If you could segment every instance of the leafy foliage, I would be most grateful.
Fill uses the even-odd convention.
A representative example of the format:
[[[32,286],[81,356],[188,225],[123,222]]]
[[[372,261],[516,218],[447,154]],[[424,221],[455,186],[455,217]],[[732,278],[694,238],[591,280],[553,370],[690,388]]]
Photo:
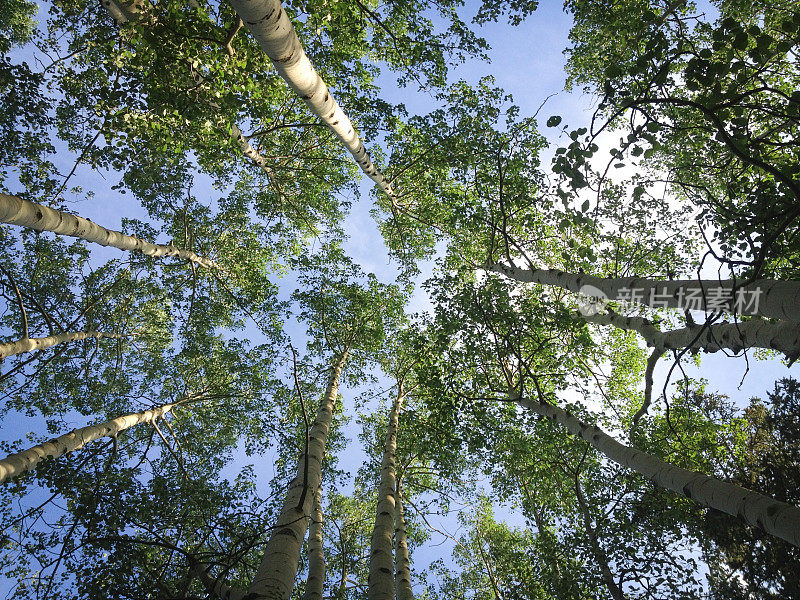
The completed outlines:
[[[564,6],[573,18],[567,87],[583,86],[598,102],[591,122],[573,129],[562,115],[529,114],[492,79],[453,81],[454,69],[489,56],[480,26],[535,18],[536,1],[481,2],[291,0],[283,5],[314,65],[363,135],[397,196],[376,195],[372,213],[399,273],[394,282],[363,267],[347,253],[364,236],[347,219],[360,194],[356,166],[333,133],[310,116],[226,3],[213,1],[79,0],[39,7],[25,0],[11,0],[0,6],[0,188],[24,198],[78,213],[115,203],[123,232],[203,254],[218,268],[113,251],[26,229],[0,228],[0,327],[4,342],[95,330],[113,335],[6,358],[0,380],[3,452],[16,452],[73,428],[176,402],[171,413],[42,464],[0,489],[0,570],[13,598],[192,598],[220,596],[220,585],[247,591],[308,441],[309,419],[335,365],[343,365],[342,394],[336,401],[322,464],[326,591],[336,600],[365,599],[388,397],[404,391],[397,443],[397,499],[404,503],[416,596],[433,599],[690,598],[796,598],[798,549],[656,486],[517,404],[520,399],[561,407],[655,457],[797,505],[799,383],[788,378],[743,411],[688,378],[628,434],[641,403],[647,355],[635,334],[593,329],[568,286],[519,283],[492,273],[498,263],[575,276],[672,278],[698,276],[709,260],[736,278],[797,279],[800,205],[798,7],[789,1],[723,0],[704,8],[690,2],[569,0]],[[430,97],[433,108],[411,115],[385,83],[393,79]],[[695,315],[649,310],[655,322],[694,324]],[[452,559],[429,558],[439,536],[453,549]],[[303,592],[308,565],[302,563],[295,592]],[[431,307],[411,316],[411,304]]]

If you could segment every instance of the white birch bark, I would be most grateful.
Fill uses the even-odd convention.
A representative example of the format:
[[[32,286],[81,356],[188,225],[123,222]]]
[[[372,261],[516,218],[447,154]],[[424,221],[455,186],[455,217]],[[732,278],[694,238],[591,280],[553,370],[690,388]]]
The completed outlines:
[[[662,348],[667,350],[674,349],[702,350],[710,353],[725,349],[737,352],[750,347],[769,349],[779,351],[791,360],[800,356],[800,328],[783,323],[775,323],[760,319],[753,319],[737,323],[712,324],[706,327],[701,325],[663,332],[659,331],[649,320],[639,317],[627,317],[614,313],[607,313],[584,316],[586,321],[602,325],[611,325],[621,329],[636,331],[643,337],[649,346]]]
[[[301,455],[295,477],[291,482],[275,527],[268,541],[257,573],[247,591],[247,600],[290,600],[299,566],[301,548],[307,529],[315,492],[321,485],[322,465],[328,433],[332,422],[333,412],[338,393],[339,379],[347,359],[347,352],[339,357],[334,365],[328,384],[309,434],[308,452]],[[307,479],[305,469],[307,457],[308,462]],[[301,497],[304,501],[300,507]]]
[[[376,168],[350,120],[336,101],[306,55],[294,28],[279,0],[228,0],[272,62],[279,74],[310,108],[313,113],[329,126],[351,154],[361,169],[394,203],[396,197],[387,178]]]
[[[413,593],[411,585],[410,568],[410,563],[407,540],[407,527],[404,513],[402,487],[401,481],[398,479],[396,485],[395,522],[395,573],[396,595],[396,600],[413,600]]]
[[[616,300],[624,297],[625,301],[661,308],[685,308],[688,303],[690,309],[704,310],[709,313],[723,311],[728,313],[766,317],[800,323],[800,281],[781,281],[765,279],[757,280],[744,287],[737,286],[734,294],[734,280],[677,280],[665,281],[645,279],[637,277],[605,278],[584,274],[567,273],[562,271],[541,269],[530,270],[496,262],[487,269],[519,281],[559,287],[575,293],[583,293],[586,285],[599,290],[608,300]],[[741,304],[737,307],[736,292],[742,292]],[[629,290],[637,290],[637,295],[630,294]],[[732,302],[726,299],[733,297]]]
[[[177,404],[165,404],[157,408],[137,413],[128,414],[102,423],[77,429],[52,440],[15,454],[11,455],[0,461],[0,483],[35,468],[39,463],[48,458],[54,459],[81,448],[88,443],[104,437],[116,437],[120,432],[142,423],[149,423],[161,417],[173,409]]]
[[[324,554],[323,525],[323,514],[321,504],[321,488],[318,488],[314,498],[313,511],[309,528],[309,537],[308,544],[309,564],[308,575],[303,600],[323,600],[323,588],[325,579],[326,565]]]
[[[150,0],[101,0],[101,4],[111,15],[119,25],[132,21],[139,21],[150,25],[155,22],[154,15],[150,11],[153,6]]]
[[[595,527],[593,526],[587,503],[580,485],[579,475],[576,475],[574,480],[575,486],[576,497],[586,532],[589,538],[590,546],[601,573],[601,577],[609,592],[614,600],[627,600],[626,596],[617,582],[610,568],[608,556],[600,543]]]
[[[13,355],[45,349],[63,343],[88,339],[93,339],[106,338],[119,339],[127,337],[125,335],[92,331],[85,332],[74,332],[48,336],[43,338],[23,338],[14,342],[0,343],[0,359]]]
[[[395,522],[396,462],[397,440],[400,408],[403,400],[403,392],[402,383],[398,383],[398,392],[390,410],[384,444],[375,520],[371,539],[368,584],[368,600],[394,600],[393,558],[393,531]]]
[[[633,440],[633,431],[641,417],[646,414],[652,401],[652,394],[654,383],[654,371],[658,361],[666,351],[663,347],[656,347],[648,358],[644,377],[645,381],[644,399],[642,405],[632,418],[632,427],[630,436]]]
[[[154,244],[145,240],[102,227],[87,219],[57,210],[13,196],[0,193],[0,222],[26,227],[39,231],[48,231],[58,234],[82,239],[105,246],[109,246],[127,251],[135,251],[151,257],[174,256],[185,259],[205,268],[217,268],[215,263],[188,250],[180,249],[172,245],[164,245]]]
[[[654,369],[659,359],[668,349],[713,352],[726,349],[736,352],[752,347],[776,350],[781,352],[793,363],[800,355],[800,328],[784,323],[775,323],[757,318],[738,323],[713,324],[708,326],[697,325],[686,328],[663,332],[659,330],[647,319],[640,317],[626,317],[612,312],[607,313],[583,316],[585,321],[601,325],[610,325],[621,329],[635,331],[641,335],[649,346],[655,348],[648,360],[645,375],[644,401],[641,407],[633,417],[632,422],[634,428],[640,419],[647,411],[651,403],[654,380]]]
[[[120,25],[128,21],[128,17],[123,9],[112,0],[101,0],[101,6],[107,10],[117,24]]]
[[[245,592],[231,587],[219,580],[210,576],[207,571],[203,569],[199,564],[192,568],[192,572],[198,577],[211,595],[220,600],[244,600],[245,596]]]
[[[519,399],[519,404],[537,414],[551,419],[565,427],[571,433],[583,439],[608,458],[641,474],[657,485],[687,497],[704,506],[716,509],[742,519],[749,524],[757,527],[796,546],[800,546],[800,508],[779,501],[769,497],[697,472],[693,472],[670,464],[642,451],[621,444],[597,427],[586,424],[567,411],[553,405],[543,404],[531,399]]]

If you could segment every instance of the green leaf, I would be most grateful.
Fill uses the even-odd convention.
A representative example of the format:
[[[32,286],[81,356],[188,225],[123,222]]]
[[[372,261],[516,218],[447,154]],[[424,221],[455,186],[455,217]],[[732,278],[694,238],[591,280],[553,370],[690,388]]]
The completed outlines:
[[[745,32],[740,30],[735,35],[732,41],[732,45],[734,49],[742,51],[746,49],[748,44],[748,37]]]

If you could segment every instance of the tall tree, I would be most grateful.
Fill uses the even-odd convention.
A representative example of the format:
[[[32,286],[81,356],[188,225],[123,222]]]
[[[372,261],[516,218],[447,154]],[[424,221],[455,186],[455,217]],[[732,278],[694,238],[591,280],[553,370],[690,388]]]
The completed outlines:
[[[216,266],[213,261],[200,257],[193,252],[168,245],[160,245],[104,228],[84,218],[72,215],[12,196],[0,194],[0,221],[32,228],[38,231],[48,230],[58,234],[77,237],[106,246],[111,246],[124,250],[137,251],[151,257],[168,256],[177,256],[206,268],[212,268]]]
[[[312,351],[329,357],[329,379],[314,421],[308,430],[306,447],[299,460],[296,474],[289,487],[277,523],[269,539],[258,571],[247,592],[257,598],[288,599],[292,595],[299,562],[301,547],[307,529],[315,494],[322,484],[322,466],[327,438],[335,409],[340,378],[351,360],[357,370],[371,361],[382,344],[386,330],[399,320],[402,309],[402,296],[395,287],[380,284],[374,277],[366,277],[362,285],[360,270],[342,254],[336,243],[324,248],[323,252],[304,261],[304,271],[301,279],[307,286],[294,294],[301,308],[301,316],[308,324]]]
[[[397,482],[396,475],[397,433],[400,410],[404,394],[402,379],[397,381],[397,389],[395,398],[391,405],[388,417],[381,464],[380,485],[378,491],[378,500],[370,550],[369,598],[377,600],[391,600],[395,595],[395,585],[393,575],[393,547],[395,522],[396,504]]]
[[[56,459],[65,454],[81,448],[92,441],[105,437],[116,438],[121,431],[142,423],[151,423],[176,407],[179,403],[160,406],[154,409],[119,417],[110,421],[77,429],[45,443],[12,455],[0,460],[0,482],[18,476],[24,472],[35,468],[38,463],[47,458]]]

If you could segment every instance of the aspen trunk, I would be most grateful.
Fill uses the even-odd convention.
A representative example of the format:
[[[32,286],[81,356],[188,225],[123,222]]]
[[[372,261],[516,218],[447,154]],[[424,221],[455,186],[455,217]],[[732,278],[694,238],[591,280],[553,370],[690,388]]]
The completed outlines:
[[[385,437],[375,521],[372,534],[369,561],[368,600],[394,600],[393,564],[392,548],[395,519],[396,467],[397,434],[399,419],[399,413],[403,398],[402,384],[398,382],[398,392],[390,410]]]
[[[323,527],[323,514],[321,504],[321,488],[318,488],[314,499],[312,519],[309,528],[308,552],[309,556],[309,570],[303,600],[323,600],[323,588],[325,579],[326,565],[324,554]]]
[[[516,400],[522,406],[537,414],[555,420],[573,434],[583,439],[608,458],[621,465],[630,468],[651,480],[655,484],[687,497],[704,506],[716,509],[741,519],[796,546],[800,546],[800,508],[776,500],[766,496],[703,474],[676,467],[642,451],[622,445],[597,427],[586,424],[564,409],[548,404],[542,404],[530,399]]]
[[[602,579],[608,590],[614,600],[627,600],[627,599],[621,588],[617,583],[610,568],[608,558],[599,541],[596,530],[592,524],[591,516],[577,475],[575,476],[575,488],[578,505],[590,543],[591,549],[600,570]]]
[[[410,569],[410,562],[407,541],[407,528],[404,513],[402,488],[401,481],[398,479],[396,486],[395,519],[396,517],[395,548],[396,593],[396,600],[413,600],[413,594],[411,586]]]
[[[586,321],[602,325],[612,325],[618,328],[636,331],[643,337],[649,346],[668,350],[675,349],[702,350],[706,352],[714,352],[725,349],[737,352],[743,349],[752,347],[776,350],[784,354],[791,360],[800,357],[800,329],[784,323],[774,323],[761,319],[753,319],[738,323],[713,324],[707,327],[701,325],[664,332],[659,331],[649,320],[639,317],[626,317],[615,313],[590,315],[583,317]]]
[[[645,375],[645,385],[644,400],[641,408],[634,416],[632,422],[634,428],[651,404],[654,381],[654,369],[659,359],[667,350],[684,349],[691,351],[701,350],[711,353],[725,349],[736,352],[752,347],[776,350],[782,352],[791,362],[800,357],[800,328],[784,323],[774,323],[758,318],[738,323],[713,324],[706,327],[699,325],[665,332],[661,332],[647,319],[639,317],[626,317],[613,312],[583,316],[585,321],[603,325],[611,325],[621,329],[637,331],[654,350],[648,360]]]
[[[0,343],[0,359],[18,354],[45,349],[63,343],[88,339],[95,339],[104,338],[119,339],[127,337],[119,334],[106,333],[95,331],[88,331],[86,332],[76,332],[53,335],[42,338],[25,338],[12,342],[4,343]]]
[[[395,195],[386,177],[376,168],[350,120],[336,101],[306,55],[294,28],[279,0],[229,0],[231,4],[272,62],[278,72],[296,94],[305,102],[312,112],[330,127],[354,158],[361,169],[394,203]]]
[[[486,554],[483,548],[483,539],[478,539],[478,546],[480,553],[482,563],[486,570],[486,574],[489,579],[491,585],[495,600],[504,600],[504,599],[500,591],[498,582],[493,570],[490,562],[487,558]]]
[[[549,544],[555,540],[554,534],[548,526],[545,521],[539,504],[536,497],[535,491],[532,492],[530,487],[527,483],[524,478],[520,478],[519,480],[524,493],[530,504],[530,511],[533,517],[537,532],[537,537],[547,539]],[[563,578],[563,575],[558,556],[552,555],[551,563],[553,571],[555,575],[555,582],[559,585]]]
[[[488,267],[488,269],[519,281],[560,287],[575,293],[586,293],[584,286],[590,286],[604,295],[606,299],[628,302],[661,308],[686,308],[711,312],[723,311],[727,313],[767,317],[800,323],[800,282],[763,279],[755,281],[744,287],[737,286],[734,294],[734,280],[678,280],[666,281],[652,280],[635,277],[615,278],[604,278],[590,275],[567,273],[562,271],[538,269],[533,270],[497,263]]]
[[[192,572],[200,579],[212,597],[221,600],[244,600],[245,596],[245,592],[231,587],[219,580],[210,576],[201,566],[198,565],[192,568]]]
[[[120,25],[128,21],[128,17],[125,11],[112,0],[101,0],[101,4],[112,17],[117,24]]]
[[[321,485],[322,464],[328,434],[338,393],[339,379],[347,358],[347,353],[343,353],[336,361],[309,436],[308,451],[301,455],[298,465],[297,474],[291,482],[275,527],[267,543],[266,548],[256,575],[247,591],[248,600],[290,600],[299,566],[301,548],[307,529],[315,492]],[[306,459],[308,464],[306,479]]]
[[[175,403],[163,405],[154,409],[126,415],[95,425],[84,427],[73,431],[24,451],[11,455],[0,461],[0,483],[17,476],[36,467],[40,462],[48,458],[54,459],[81,448],[88,443],[103,437],[116,437],[120,432],[142,423],[150,423],[166,414],[175,407]]]
[[[632,418],[632,427],[630,437],[633,440],[633,431],[641,417],[645,415],[652,401],[652,395],[654,383],[654,371],[658,361],[666,351],[663,347],[657,346],[648,358],[644,376],[645,382],[644,399],[642,405]]]
[[[150,0],[101,0],[101,4],[109,13],[119,26],[129,22],[140,22],[149,25],[155,24],[155,14],[149,11],[154,7]]]
[[[107,229],[84,218],[46,207],[40,204],[27,201],[17,197],[0,193],[0,222],[31,228],[37,231],[49,231],[57,234],[80,238],[100,245],[113,247],[127,251],[137,251],[150,257],[173,256],[185,259],[205,268],[216,268],[216,263],[187,250],[179,249],[172,245],[159,245],[113,230]]]

